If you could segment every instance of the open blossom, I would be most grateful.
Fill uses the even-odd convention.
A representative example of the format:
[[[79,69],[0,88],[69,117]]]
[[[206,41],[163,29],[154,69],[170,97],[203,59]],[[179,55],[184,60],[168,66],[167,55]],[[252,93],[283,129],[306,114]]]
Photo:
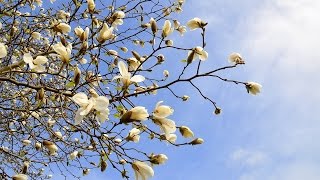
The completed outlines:
[[[166,37],[173,32],[173,28],[171,28],[171,22],[168,20],[167,19],[164,23],[162,30],[162,37],[165,38]]]
[[[201,28],[207,25],[207,23],[206,23],[199,18],[195,17],[197,18],[194,18],[188,21],[187,24],[187,26],[191,29],[189,30],[194,30],[198,28]]]
[[[71,153],[70,156],[70,160],[74,160],[78,155],[78,151],[75,151]]]
[[[45,71],[45,67],[42,65],[44,64],[49,60],[44,56],[37,56],[34,60],[30,53],[25,53],[23,56],[23,58],[24,62],[28,64],[31,70],[33,70],[37,72],[41,72]]]
[[[112,33],[114,29],[114,27],[110,27],[110,29],[107,23],[104,23],[102,29],[101,29],[97,38],[97,41],[100,43],[104,43],[105,41],[113,38],[113,34]]]
[[[193,60],[198,58],[203,61],[204,61],[208,58],[208,54],[202,47],[198,46],[196,47],[192,50],[188,52],[188,58],[189,60],[189,57],[192,62]]]
[[[61,33],[66,34],[70,32],[71,30],[71,26],[65,23],[60,23],[55,26],[56,31],[60,32]]]
[[[24,174],[17,174],[13,176],[12,179],[13,180],[28,180],[28,176]]]
[[[161,103],[163,103],[163,101],[159,101],[156,105],[156,106],[153,112],[153,116],[157,118],[164,118],[169,116],[173,114],[174,110],[169,106],[165,105],[161,105]]]
[[[132,141],[136,143],[139,142],[140,137],[139,133],[140,135],[140,130],[136,128],[132,128],[134,129],[131,129],[127,137],[126,138],[127,141]]]
[[[86,41],[88,38],[89,33],[89,29],[88,27],[84,28],[86,29],[84,30],[79,26],[74,29],[75,33],[80,39],[82,41]]]
[[[134,171],[135,175],[135,180],[146,180],[154,176],[154,172],[153,170],[147,163],[139,161],[135,161],[132,163],[132,167]]]
[[[150,162],[153,164],[159,164],[157,165],[161,164],[164,164],[168,159],[168,157],[164,154],[160,154],[156,155],[152,154],[150,157]]]
[[[45,140],[43,142],[44,147],[46,147],[49,151],[49,155],[55,155],[58,150],[58,147],[52,142]]]
[[[260,93],[262,86],[259,84],[255,82],[247,82],[246,87],[246,88],[248,92],[249,93],[254,95],[258,95],[256,94]]]
[[[61,42],[58,43],[52,46],[54,51],[58,54],[61,60],[65,63],[69,63],[71,56],[72,46],[73,45],[69,43],[66,48]]]
[[[7,48],[4,43],[0,43],[0,58],[6,57],[7,55]]]
[[[112,27],[117,27],[118,25],[122,25],[123,23],[123,18],[125,17],[125,13],[122,11],[116,11],[112,16],[113,21],[112,23]]]
[[[81,123],[85,115],[86,115],[93,109],[94,109],[98,112],[96,114],[97,118],[101,123],[108,119],[109,111],[108,107],[109,103],[109,99],[103,96],[99,96],[97,95],[88,99],[87,95],[85,93],[81,92],[76,94],[72,97],[72,100],[80,106],[80,107],[76,113],[75,120],[75,125],[77,125]]]
[[[194,137],[194,134],[189,127],[185,126],[181,126],[179,129],[180,132],[182,136],[186,137],[184,138],[189,138]]]
[[[176,126],[174,121],[166,118],[166,117],[170,116],[173,112],[174,111],[170,106],[162,105],[160,104],[164,101],[159,101],[156,105],[156,106],[153,113],[153,122],[158,125],[160,126],[160,128],[165,134],[167,136],[170,134],[175,132],[176,130]]]
[[[40,40],[41,36],[42,35],[38,32],[33,32],[31,35],[32,38],[38,40]]]
[[[127,59],[129,64],[129,71],[135,71],[138,69],[139,65],[141,70],[142,67],[140,65],[142,63],[140,61],[133,57]]]
[[[244,64],[244,61],[242,57],[239,53],[231,53],[229,57],[229,61],[232,63],[237,64]]]
[[[127,87],[133,82],[137,83],[140,82],[144,81],[146,79],[141,75],[135,75],[132,77],[131,78],[131,73],[128,72],[128,68],[126,64],[122,61],[120,61],[118,62],[118,66],[120,74],[120,75],[114,77],[113,80],[117,79],[121,79],[123,83],[124,86]]]
[[[120,122],[124,123],[128,123],[137,121],[141,121],[148,120],[146,119],[150,116],[149,115],[146,108],[141,106],[137,106],[128,111],[124,114],[122,116],[120,119]]]

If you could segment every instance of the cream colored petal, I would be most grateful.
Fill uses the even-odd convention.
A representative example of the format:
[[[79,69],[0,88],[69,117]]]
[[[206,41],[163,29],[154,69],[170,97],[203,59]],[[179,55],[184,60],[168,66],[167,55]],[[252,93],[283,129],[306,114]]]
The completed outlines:
[[[75,123],[73,124],[77,125],[81,124],[84,117],[85,116],[80,115],[80,111],[81,112],[84,110],[80,108],[79,108],[76,113],[75,118]]]
[[[39,65],[45,64],[48,60],[45,56],[37,56],[35,60],[33,62],[34,64]]]
[[[94,106],[95,102],[94,98],[90,98],[88,102],[89,102],[87,106],[82,108],[80,108],[84,110],[80,112],[80,115],[84,116],[88,114],[92,109]]]
[[[4,43],[0,43],[0,58],[3,58],[7,56],[7,48]]]
[[[199,56],[199,59],[203,61],[205,61],[208,57],[208,53],[207,52],[203,50]]]
[[[109,99],[107,97],[103,96],[99,96],[99,97],[95,99],[95,103],[94,108],[95,109],[98,111],[103,111],[107,109],[108,109],[109,101]]]
[[[33,58],[31,54],[29,53],[25,53],[23,56],[23,58],[24,62],[28,64],[33,63]]]
[[[122,76],[126,77],[128,74],[128,70],[127,66],[123,61],[119,61],[118,64],[119,71]]]
[[[82,92],[78,92],[80,93],[75,94],[72,98],[73,101],[82,107],[84,107],[88,105],[89,103],[89,102],[88,98],[86,94]]]
[[[145,80],[145,77],[141,75],[137,75],[133,76],[130,80],[130,81],[138,83],[139,82],[141,82]]]

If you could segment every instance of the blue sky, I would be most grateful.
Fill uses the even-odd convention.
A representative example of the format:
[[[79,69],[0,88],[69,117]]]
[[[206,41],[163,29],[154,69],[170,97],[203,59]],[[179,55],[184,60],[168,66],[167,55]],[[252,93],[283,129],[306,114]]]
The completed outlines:
[[[224,0],[187,0],[182,14],[179,18],[183,24],[193,17],[199,17],[210,23],[207,27],[207,49],[210,58],[205,62],[204,70],[227,64],[227,58],[230,53],[235,51],[241,53],[245,59],[246,65],[234,70],[224,72],[224,76],[243,81],[256,81],[263,85],[262,93],[257,96],[248,95],[243,87],[216,81],[196,81],[203,91],[217,101],[223,112],[220,116],[212,115],[213,108],[191,89],[183,92],[192,98],[187,102],[180,102],[165,93],[161,93],[147,104],[154,104],[159,100],[163,100],[174,108],[175,112],[172,118],[180,125],[187,125],[195,132],[196,136],[201,137],[206,141],[203,145],[191,147],[175,147],[164,145],[156,146],[157,153],[165,153],[170,158],[165,165],[155,167],[155,175],[154,180],[170,179],[175,180],[277,180],[320,180],[320,144],[316,142],[320,137],[320,121],[315,112],[320,109],[320,100],[318,79],[320,66],[320,55],[316,52],[320,45],[320,10],[320,1],[312,0],[244,0],[240,1]],[[111,168],[103,173],[93,171],[83,179],[120,179],[119,175]],[[195,45],[191,35],[186,34],[186,41],[176,43]],[[180,85],[176,90],[183,90],[184,86]]]

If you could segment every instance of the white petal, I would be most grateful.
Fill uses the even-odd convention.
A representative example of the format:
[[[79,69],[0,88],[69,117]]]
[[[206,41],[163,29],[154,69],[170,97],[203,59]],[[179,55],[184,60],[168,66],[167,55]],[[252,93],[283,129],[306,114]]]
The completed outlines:
[[[32,63],[33,63],[33,59],[30,53],[25,53],[23,56],[23,58],[24,62],[29,64]]]
[[[128,74],[128,70],[127,66],[123,61],[119,61],[118,65],[119,71],[122,76],[127,76]]]
[[[0,43],[0,58],[2,58],[6,56],[7,56],[7,49],[4,43]]]
[[[72,98],[73,101],[82,107],[84,107],[88,105],[89,103],[89,102],[88,98],[86,94],[82,92],[75,94]]]
[[[48,60],[45,56],[37,56],[35,60],[32,62],[37,65],[46,63]]]
[[[107,109],[108,109],[109,101],[107,97],[103,96],[99,96],[99,97],[95,99],[95,103],[94,108],[95,109],[98,111],[103,111]]]
[[[134,82],[138,82],[136,83],[141,82],[145,80],[145,77],[141,75],[137,75],[133,76],[130,80],[130,81]]]
[[[84,116],[80,115],[80,111],[81,113],[82,111],[81,107],[80,109],[78,109],[77,113],[76,111],[75,120],[75,125],[77,125],[81,124],[82,120],[83,120]]]

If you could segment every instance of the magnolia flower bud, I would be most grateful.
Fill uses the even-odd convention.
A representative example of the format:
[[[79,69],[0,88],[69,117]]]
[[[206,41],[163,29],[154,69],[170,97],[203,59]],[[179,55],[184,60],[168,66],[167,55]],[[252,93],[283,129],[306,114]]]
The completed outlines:
[[[76,66],[74,72],[74,78],[75,88],[79,83],[80,82],[81,70],[77,67],[79,66]]]
[[[70,160],[74,160],[78,155],[78,151],[75,151],[71,153],[70,156]]]
[[[245,63],[242,57],[239,53],[231,53],[229,56],[229,60],[231,63],[238,64],[245,64]]]
[[[28,180],[28,176],[24,174],[17,174],[13,176],[12,179],[13,180]]]
[[[53,155],[57,153],[56,152],[58,149],[58,147],[53,143],[49,141],[45,140],[44,139],[43,144],[49,151],[49,155]]]
[[[101,163],[100,167],[101,165],[101,170],[100,168],[101,172],[102,172],[106,170],[107,166],[107,165],[106,161],[103,161],[102,159]]]
[[[173,46],[173,41],[171,40],[166,40],[165,43],[167,46]]]
[[[157,56],[158,64],[162,64],[160,63],[164,62],[165,58],[164,55],[160,54]]]
[[[38,152],[40,150],[42,145],[40,145],[42,144],[38,142],[36,143],[35,144],[35,148]]]
[[[38,100],[42,101],[45,95],[45,93],[44,88],[40,88],[37,93]]]
[[[169,71],[167,70],[165,70],[164,69],[163,74],[165,78],[169,77]]]
[[[95,7],[95,3],[94,0],[87,0],[88,6],[88,10],[90,13],[94,12]]]
[[[166,37],[172,32],[171,27],[171,22],[168,20],[166,20],[162,29],[162,38],[165,38]]]
[[[191,145],[198,145],[203,143],[205,141],[201,138],[197,138],[190,142]]]
[[[185,101],[189,100],[190,97],[186,95],[184,95],[183,97],[182,95],[182,100]]]
[[[218,108],[215,108],[214,114],[218,115],[221,114],[221,110],[222,112],[221,108],[217,107]]]
[[[150,162],[153,164],[158,164],[156,165],[163,164],[168,160],[168,157],[164,154],[161,154],[157,155],[151,155],[150,158]]]
[[[184,138],[189,138],[194,137],[194,134],[189,127],[185,126],[181,126],[179,129],[180,132],[182,136],[186,137]]]
[[[128,162],[124,159],[122,159],[118,162],[123,165],[127,163]]]
[[[30,143],[31,145],[31,141],[27,139],[26,139],[22,141],[22,144],[25,146],[29,145]]]
[[[126,47],[121,47],[120,49],[124,52],[126,53],[128,50]]]
[[[36,40],[40,40],[41,36],[42,35],[38,32],[33,32],[31,35],[32,38]]]
[[[141,57],[136,51],[131,51],[133,56],[139,61],[140,61]]]
[[[87,168],[83,170],[83,176],[88,175],[90,171],[90,169],[87,169]]]
[[[151,29],[154,35],[156,34],[158,29],[157,30],[157,25],[155,20],[153,19],[155,18],[151,18],[150,21]]]
[[[31,162],[26,161],[23,163],[22,174],[26,174],[28,170],[30,163]]]
[[[70,32],[71,30],[71,29],[70,25],[69,25],[65,23],[60,23],[54,27],[54,30],[63,34],[66,34]]]
[[[207,23],[203,21],[199,18],[195,17],[197,18],[194,18],[188,21],[187,24],[187,26],[191,29],[189,30],[194,30],[198,28],[202,28],[206,26],[208,23]]]
[[[247,82],[246,85],[247,92],[251,94],[256,95],[259,93],[260,93],[260,91],[262,87],[260,84],[253,82]]]

